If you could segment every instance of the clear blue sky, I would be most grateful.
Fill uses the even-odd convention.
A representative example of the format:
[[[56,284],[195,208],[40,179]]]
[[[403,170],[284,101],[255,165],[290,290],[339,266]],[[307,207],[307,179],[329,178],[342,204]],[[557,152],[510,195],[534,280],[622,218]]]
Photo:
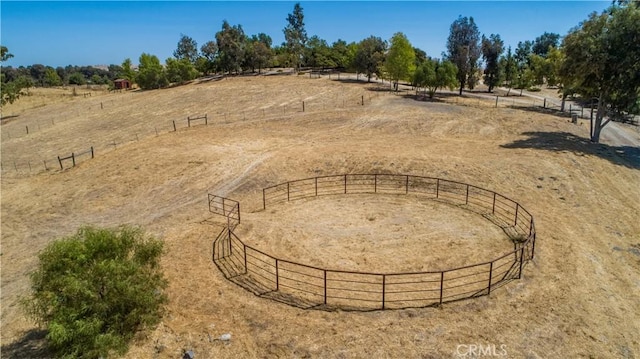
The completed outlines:
[[[168,1],[156,2],[100,1],[66,2],[61,1],[33,2],[8,1],[2,0],[0,4],[1,27],[0,41],[15,57],[3,64],[16,67],[39,63],[50,66],[120,64],[126,57],[136,64],[142,52],[154,54],[163,61],[172,54],[182,33],[195,39],[199,46],[214,38],[225,19],[232,25],[240,24],[248,35],[263,32],[271,36],[275,44],[283,43],[287,14],[291,12],[295,2],[252,2]],[[396,32],[403,32],[415,47],[425,50],[429,56],[440,57],[445,48],[450,24],[460,16],[473,16],[482,34],[499,33],[506,45],[516,46],[518,41],[533,40],[545,31],[565,34],[594,11],[600,12],[610,5],[611,1],[493,1],[473,1],[353,2],[301,1],[308,35],[317,35],[331,43],[336,40],[358,41],[373,34],[387,40]]]

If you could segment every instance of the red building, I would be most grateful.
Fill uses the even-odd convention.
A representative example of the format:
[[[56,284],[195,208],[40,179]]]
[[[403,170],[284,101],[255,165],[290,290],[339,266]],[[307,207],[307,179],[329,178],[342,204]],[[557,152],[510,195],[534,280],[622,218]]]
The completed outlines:
[[[117,79],[115,80],[114,81],[114,85],[115,89],[130,89],[131,87],[131,83],[129,80],[123,79]]]

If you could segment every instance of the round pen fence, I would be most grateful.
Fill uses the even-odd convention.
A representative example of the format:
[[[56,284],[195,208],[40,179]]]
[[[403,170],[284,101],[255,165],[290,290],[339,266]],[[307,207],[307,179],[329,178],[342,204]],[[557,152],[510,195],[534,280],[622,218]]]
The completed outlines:
[[[440,271],[428,271],[404,273],[386,273],[347,271],[336,268],[321,268],[276,257],[244,243],[233,231],[240,222],[240,207],[239,202],[209,194],[209,211],[226,217],[227,224],[213,241],[213,260],[228,279],[258,295],[304,308],[357,310],[396,309],[402,308],[434,306],[449,302],[487,295],[497,288],[512,280],[521,278],[524,265],[534,257],[536,232],[532,215],[518,203],[498,193],[468,184],[443,179],[408,175],[378,174],[348,174],[317,177],[287,182],[263,189],[263,208],[279,203],[324,195],[367,194],[412,195],[456,205],[479,214],[501,227],[513,242],[513,250],[497,255],[493,260]]]

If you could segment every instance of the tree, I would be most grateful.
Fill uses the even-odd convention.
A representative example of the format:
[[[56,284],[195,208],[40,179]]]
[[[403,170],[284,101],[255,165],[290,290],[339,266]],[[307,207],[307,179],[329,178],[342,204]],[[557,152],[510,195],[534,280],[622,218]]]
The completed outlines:
[[[70,85],[84,85],[86,82],[86,80],[82,74],[78,72],[73,72],[75,73],[70,74],[68,80]]]
[[[169,82],[174,83],[182,84],[186,82],[190,81],[194,79],[199,75],[193,64],[189,60],[188,58],[177,59],[173,58],[168,58],[165,63],[166,65],[167,78]]]
[[[151,89],[155,89],[167,86],[169,82],[164,69],[161,64],[157,56],[145,53],[142,53],[139,59],[139,67],[138,74],[135,81],[140,85],[140,88],[144,90]]]
[[[135,82],[136,75],[133,69],[132,68],[132,63],[130,58],[126,58],[121,65],[122,67],[121,77],[124,79],[128,80],[132,83]]]
[[[560,76],[560,70],[562,66],[564,59],[564,54],[560,49],[556,48],[550,48],[550,49],[545,60],[547,64],[549,71],[546,79],[548,87],[556,87],[561,85]]]
[[[416,92],[417,94],[420,88],[425,88],[426,91],[431,99],[432,99],[439,88],[447,87],[453,90],[458,83],[457,74],[457,69],[453,63],[449,61],[439,61],[435,59],[428,58],[416,68],[414,75],[414,82],[416,85]]]
[[[640,99],[640,50],[639,42],[640,26],[640,8],[632,4],[613,5],[600,14],[594,13],[577,27],[573,28],[564,39],[562,45],[565,55],[561,73],[564,80],[564,84],[586,99],[597,98],[597,111],[595,121],[591,127],[591,141],[598,143],[601,131],[612,118],[618,119],[640,110],[638,103]]]
[[[380,74],[380,67],[384,62],[387,43],[378,37],[372,36],[363,40],[358,44],[354,59],[354,66],[357,71],[367,75],[368,83],[370,81],[373,74]]]
[[[501,79],[499,59],[503,52],[503,42],[498,34],[491,34],[487,39],[483,34],[482,39],[482,55],[485,62],[484,79],[485,84],[488,86],[488,92],[492,92],[494,87],[499,84]]]
[[[390,47],[384,63],[385,70],[389,75],[394,84],[396,91],[398,90],[398,82],[401,80],[410,80],[412,74],[415,69],[415,61],[416,61],[414,49],[406,36],[403,33],[399,32],[394,34],[390,41]]]
[[[183,34],[181,34],[181,37],[177,45],[177,49],[173,52],[173,56],[178,60],[187,59],[190,63],[194,64],[198,57],[198,49],[196,41],[190,37]]]
[[[460,17],[453,22],[450,28],[450,33],[447,42],[447,59],[455,64],[458,69],[457,77],[460,85],[459,92],[461,96],[463,88],[471,78],[473,84],[473,78],[478,68],[478,61],[481,55],[480,42],[480,35],[477,27],[474,21],[473,17]]]
[[[331,45],[330,52],[330,57],[336,68],[345,69],[351,66],[353,59],[350,52],[349,46],[346,41],[339,39]]]
[[[336,66],[331,55],[331,50],[326,40],[321,39],[317,36],[313,35],[308,41],[304,53],[304,60],[306,66],[318,68],[331,68]]]
[[[292,63],[297,71],[300,65],[307,40],[307,34],[305,29],[303,9],[298,2],[294,5],[293,13],[287,15],[287,25],[283,30],[285,37],[287,50],[291,56]]]
[[[51,67],[47,67],[45,71],[43,82],[44,86],[61,86],[62,84],[62,80],[56,71]]]
[[[508,95],[512,87],[517,76],[517,66],[515,58],[512,53],[511,47],[509,45],[506,55],[501,57],[500,61],[501,63],[500,67],[503,69],[504,78],[504,84],[509,87],[509,92],[506,94]]]
[[[0,62],[4,62],[8,60],[9,59],[14,57],[14,55],[10,53],[9,52],[8,48],[6,46],[0,45]]]
[[[211,72],[215,72],[216,68],[216,63],[218,52],[218,47],[216,41],[209,41],[202,45],[201,50],[202,56],[197,60],[197,64],[196,66],[201,73],[207,74]]]
[[[106,229],[83,227],[75,235],[52,242],[38,255],[39,261],[37,269],[30,275],[32,294],[23,303],[31,317],[48,329],[46,337],[48,344],[57,357],[68,358],[104,358],[114,353],[122,355],[136,332],[158,323],[163,306],[167,301],[167,296],[161,291],[167,284],[160,270],[160,259],[163,249],[163,242],[145,235],[140,229],[125,227],[117,229]]]
[[[537,37],[534,41],[531,49],[534,54],[541,56],[545,58],[551,48],[557,48],[560,40],[560,34],[544,32],[541,36]]]
[[[233,72],[237,72],[241,69],[241,65],[244,59],[245,45],[245,35],[241,25],[237,25],[231,26],[226,20],[223,21],[222,30],[215,34],[218,50],[218,57],[220,68],[230,74]]]
[[[0,66],[0,104],[3,106],[8,103],[13,103],[22,95],[27,94],[21,90],[34,85],[31,80],[27,81],[25,76],[19,77],[16,70],[15,78],[9,78],[6,75],[6,68]],[[8,48],[0,45],[0,62],[6,61],[14,56],[8,52]]]

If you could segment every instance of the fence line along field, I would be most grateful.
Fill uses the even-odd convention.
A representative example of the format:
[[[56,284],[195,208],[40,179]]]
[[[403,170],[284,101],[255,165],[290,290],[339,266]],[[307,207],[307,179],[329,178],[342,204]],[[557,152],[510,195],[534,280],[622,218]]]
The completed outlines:
[[[47,357],[42,348],[43,331],[27,319],[18,302],[29,290],[28,273],[35,268],[37,252],[54,239],[71,234],[83,223],[103,226],[140,225],[166,243],[162,266],[169,280],[169,304],[160,325],[135,340],[126,358],[175,358],[192,349],[197,357],[421,357],[428,358],[455,357],[457,345],[504,345],[509,358],[583,357],[631,358],[640,356],[640,281],[640,165],[627,148],[611,142],[597,145],[588,143],[589,126],[550,114],[496,105],[494,100],[449,97],[420,102],[409,96],[390,96],[377,84],[301,76],[231,78],[217,81],[202,81],[168,89],[141,92],[101,93],[17,111],[6,105],[2,127],[2,161],[21,161],[81,153],[94,146],[96,158],[82,161],[72,168],[35,173],[3,170],[1,179],[2,249],[1,297],[2,357]],[[242,222],[236,230],[258,233],[271,211],[295,211],[296,222],[285,222],[288,231],[308,235],[301,247],[275,239],[248,238],[253,248],[278,250],[278,255],[289,258],[298,252],[321,253],[345,248],[311,239],[319,227],[327,237],[333,232],[321,226],[324,213],[337,213],[344,202],[323,202],[319,210],[298,203],[263,209],[262,189],[292,179],[356,173],[399,173],[451,179],[498,191],[517,202],[534,216],[537,235],[534,259],[527,264],[522,279],[496,289],[488,296],[450,303],[442,307],[368,312],[317,311],[300,309],[257,296],[227,280],[212,261],[212,243],[227,223],[207,210],[207,192],[242,202]],[[407,226],[386,228],[393,234],[399,263],[411,254],[403,248],[420,244],[401,241],[426,228],[403,207],[411,201],[392,203],[399,217],[383,218],[379,212],[368,212],[366,201],[351,203],[361,209],[339,224],[342,236],[351,231],[354,251],[360,250],[366,229],[377,221],[403,221]],[[422,208],[421,217],[433,216],[435,237],[424,237],[426,249],[433,240],[431,259],[448,258],[446,239],[465,232],[465,227],[441,222],[440,208]],[[379,236],[367,250],[379,248],[392,253],[394,243]],[[366,253],[340,258],[342,265],[364,263]],[[480,228],[474,237],[492,240],[492,225]],[[207,115],[207,125],[195,120],[188,129],[187,119]],[[233,338],[227,342],[214,340],[227,332]],[[29,125],[29,135],[13,136]],[[41,129],[31,133],[31,126],[40,122]],[[172,120],[182,125],[174,133]]]

